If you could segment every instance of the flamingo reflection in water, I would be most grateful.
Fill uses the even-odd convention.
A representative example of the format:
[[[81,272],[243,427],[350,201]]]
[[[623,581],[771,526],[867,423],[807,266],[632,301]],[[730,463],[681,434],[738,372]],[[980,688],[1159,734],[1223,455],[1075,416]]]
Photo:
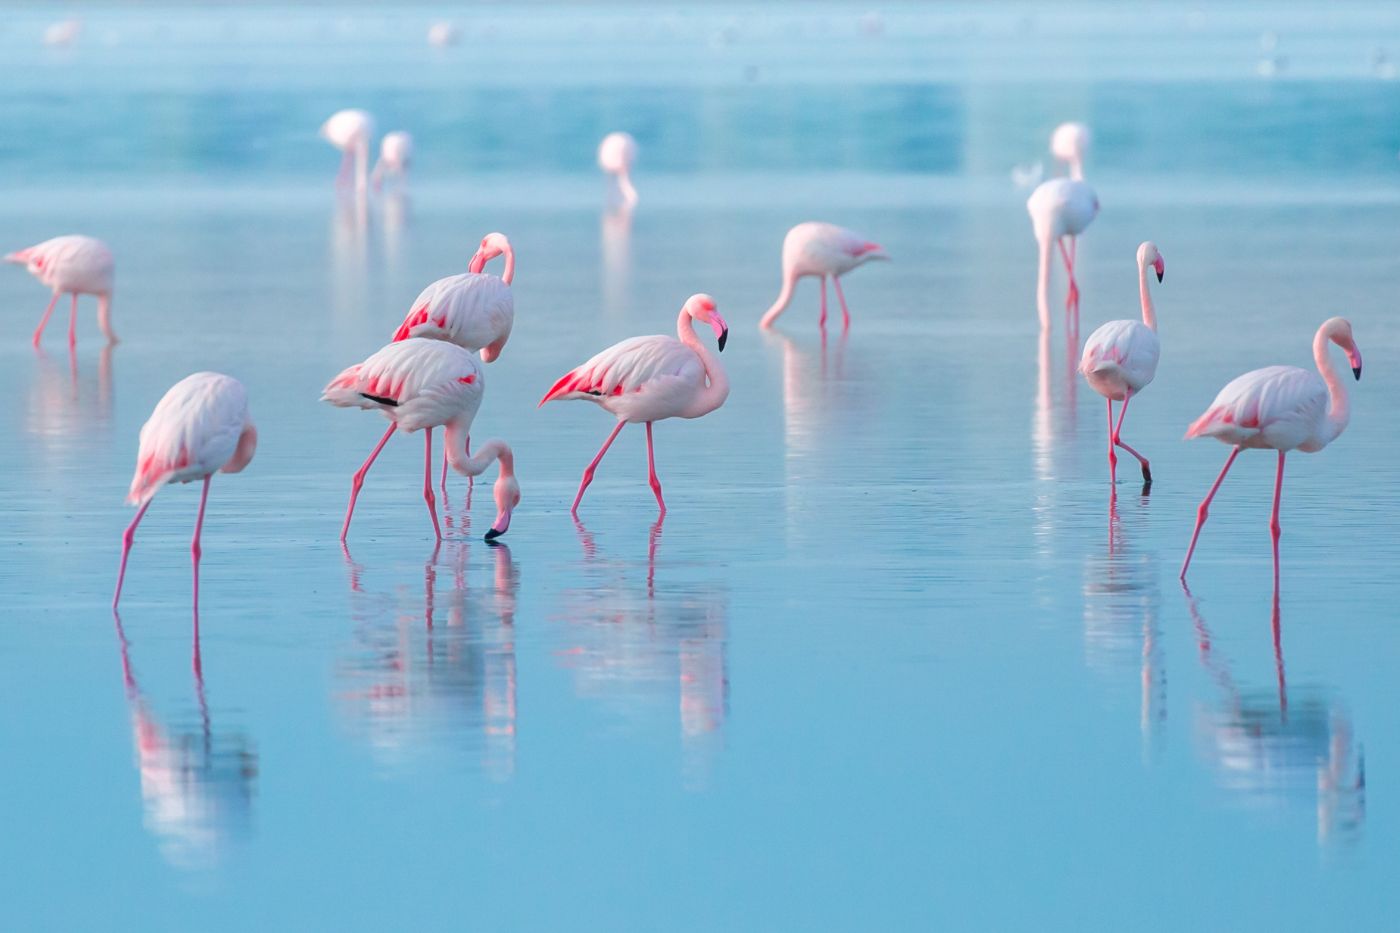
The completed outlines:
[[[364,733],[377,757],[397,765],[419,747],[456,743],[461,735],[479,735],[483,769],[490,778],[508,781],[515,771],[517,678],[514,639],[514,619],[520,574],[505,544],[488,546],[493,561],[492,584],[479,592],[467,582],[471,548],[462,541],[450,541],[446,545],[452,581],[443,606],[439,584],[441,541],[424,564],[422,596],[374,591],[363,586],[365,568],[344,551],[350,578],[356,645],[354,656],[341,666],[341,678],[347,685],[339,697],[357,729]]]
[[[194,869],[214,865],[229,841],[247,838],[251,833],[254,788],[258,772],[258,755],[249,737],[239,732],[221,732],[215,729],[206,696],[199,637],[199,617],[195,612],[192,665],[198,709],[198,724],[178,723],[171,729],[156,718],[142,692],[130,660],[129,646],[119,613],[113,613],[139,771],[145,825],[155,838],[164,857],[176,867]]]
[[[558,651],[564,665],[574,672],[575,688],[580,695],[620,706],[626,715],[642,715],[658,694],[670,693],[670,683],[676,683],[684,775],[690,787],[704,787],[714,756],[720,746],[728,704],[727,649],[728,592],[708,583],[688,586],[658,585],[656,579],[657,555],[665,517],[656,521],[649,529],[644,588],[633,580],[637,562],[604,556],[594,535],[580,522],[575,521],[589,586],[565,592],[567,628],[563,631],[564,644]]]
[[[90,434],[95,429],[107,430],[111,422],[113,403],[113,344],[107,344],[100,350],[96,367],[96,381],[94,386],[90,374],[84,375],[76,351],[70,348],[66,366],[39,347],[35,351],[36,371],[26,415],[26,429],[32,434],[42,439],[62,439]]]
[[[602,211],[600,230],[603,273],[602,278],[602,306],[605,311],[618,315],[624,314],[630,306],[631,260],[631,234],[634,206],[631,202],[622,201]]]
[[[1220,779],[1225,788],[1255,802],[1278,805],[1303,797],[1315,797],[1318,842],[1349,841],[1359,836],[1365,817],[1365,772],[1363,752],[1345,708],[1333,697],[1314,691],[1290,698],[1283,655],[1279,589],[1273,591],[1271,614],[1276,691],[1243,690],[1233,678],[1228,662],[1215,650],[1210,632],[1194,596],[1183,586],[1189,612],[1194,624],[1201,665],[1217,683],[1222,697],[1219,707],[1201,711],[1197,718],[1206,753],[1218,768]]]

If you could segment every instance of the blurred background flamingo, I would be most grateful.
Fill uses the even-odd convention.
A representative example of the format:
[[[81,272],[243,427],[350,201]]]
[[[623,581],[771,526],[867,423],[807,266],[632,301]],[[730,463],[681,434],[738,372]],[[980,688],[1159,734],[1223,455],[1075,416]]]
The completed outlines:
[[[367,112],[359,109],[345,109],[335,113],[322,124],[319,135],[342,152],[342,160],[336,183],[338,187],[344,187],[350,183],[353,165],[355,189],[362,192],[366,189],[368,178],[369,149],[375,132],[374,118]]]
[[[760,326],[769,329],[792,301],[797,279],[807,276],[818,276],[821,281],[821,298],[819,326],[825,329],[827,317],[827,279],[831,279],[841,306],[843,317],[843,330],[850,327],[850,315],[840,282],[840,276],[869,261],[890,259],[880,245],[851,230],[823,222],[805,222],[792,227],[785,236],[782,251],[782,284],[779,296],[761,319]]]
[[[66,235],[53,238],[4,256],[7,262],[25,265],[28,271],[54,292],[32,336],[33,346],[38,346],[47,323],[60,296],[65,293],[72,294],[68,340],[70,348],[76,344],[76,321],[78,297],[81,293],[96,295],[98,302],[98,324],[109,343],[116,343],[118,339],[111,327],[111,305],[114,280],[114,262],[110,248],[100,240],[85,235]]]

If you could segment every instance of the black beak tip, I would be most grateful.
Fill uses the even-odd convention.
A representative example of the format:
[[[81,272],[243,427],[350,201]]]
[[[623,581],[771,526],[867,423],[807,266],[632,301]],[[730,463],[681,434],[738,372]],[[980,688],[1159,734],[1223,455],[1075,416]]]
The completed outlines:
[[[1156,276],[1160,284],[1162,282],[1164,277],[1164,273],[1160,271],[1156,272]]]
[[[1362,369],[1358,366],[1352,368],[1355,380],[1359,381],[1361,377]]]
[[[484,539],[487,542],[491,542],[500,537],[505,533],[494,528],[490,528],[485,534]]]
[[[720,352],[724,351],[727,341],[729,331],[726,327],[721,333],[718,340],[718,348]]]

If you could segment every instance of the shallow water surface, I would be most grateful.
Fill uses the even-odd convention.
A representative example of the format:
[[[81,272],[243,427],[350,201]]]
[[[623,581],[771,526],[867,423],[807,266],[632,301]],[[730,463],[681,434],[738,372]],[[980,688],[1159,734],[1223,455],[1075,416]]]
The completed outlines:
[[[18,268],[0,273],[0,380],[6,520],[0,528],[0,667],[7,832],[0,835],[4,911],[26,929],[456,928],[741,929],[1017,928],[1384,929],[1393,913],[1400,786],[1396,537],[1400,327],[1394,322],[1400,131],[1394,86],[1366,70],[1377,45],[1400,47],[1400,17],[1387,7],[1349,6],[1324,26],[1292,7],[1163,12],[1154,42],[1134,19],[1089,3],[1051,21],[1042,8],[784,6],[683,8],[654,20],[626,7],[516,8],[469,20],[461,47],[427,49],[428,8],[389,18],[362,8],[94,11],[76,48],[46,51],[34,40],[53,10],[23,10],[5,30],[4,249],[74,230],[104,237],[118,256],[117,347],[102,349],[87,299],[71,356],[61,307],[39,353],[27,343],[44,291]],[[423,284],[461,269],[482,233],[508,231],[518,253],[516,330],[488,380],[473,438],[504,437],[515,447],[524,498],[501,546],[486,545],[491,486],[451,478],[440,547],[423,510],[419,437],[395,437],[370,473],[345,550],[336,539],[351,475],[384,429],[377,418],[316,401],[327,379],[383,344]],[[1036,334],[1033,242],[1011,166],[1036,160],[1054,123],[1074,116],[1096,128],[1090,172],[1105,208],[1080,245],[1083,331],[1138,311],[1133,251],[1150,236],[1167,259],[1157,298],[1164,352],[1156,383],[1133,403],[1124,436],[1154,462],[1150,495],[1126,463],[1110,500],[1102,400],[1074,376],[1078,348],[1063,327]],[[1288,460],[1281,587],[1274,595],[1268,533],[1273,456],[1243,455],[1217,498],[1185,592],[1176,576],[1198,503],[1227,450],[1180,436],[1228,378],[1257,365],[1308,362],[1313,330],[1333,313],[1350,317],[1367,363],[1348,432],[1327,451]],[[656,426],[657,463],[670,511],[658,522],[639,427],[622,432],[573,522],[572,493],[611,420],[588,404],[535,405],[558,375],[625,335],[671,332],[682,301],[709,291],[730,323],[728,404],[705,419]],[[139,531],[118,621],[108,610],[139,427],[170,383],[209,367],[246,383],[261,445],[246,473],[214,479],[205,531],[200,618],[189,611],[189,550],[198,487],[163,489]],[[819,334],[811,279],[773,333],[755,325],[777,290],[779,243],[790,224],[817,216],[868,232],[895,258],[846,279],[854,327]],[[422,154],[409,190],[358,203],[330,190],[337,155],[314,137],[326,113],[356,103],[417,134]],[[591,154],[603,132],[624,126],[639,136],[641,204],[630,214],[606,213]],[[1273,27],[1292,67],[1272,82],[1258,78],[1259,34]],[[1046,50],[1110,49],[1060,72]]]

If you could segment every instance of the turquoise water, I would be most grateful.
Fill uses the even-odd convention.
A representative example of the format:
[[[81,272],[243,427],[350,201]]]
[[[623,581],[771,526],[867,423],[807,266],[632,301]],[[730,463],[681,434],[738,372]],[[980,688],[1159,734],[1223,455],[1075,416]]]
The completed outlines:
[[[1398,85],[1376,76],[1376,49],[1400,50],[1400,14],[1381,6],[1121,10],[1092,4],[1068,8],[868,6],[473,8],[458,47],[432,50],[423,37],[437,10],[348,7],[91,10],[73,48],[45,49],[37,38],[56,10],[21,8],[4,24],[0,215],[7,249],[73,230],[104,237],[117,253],[116,349],[105,354],[86,302],[72,359],[58,323],[37,355],[27,341],[46,296],[19,268],[0,273],[5,521],[0,528],[5,823],[0,895],[17,929],[720,928],[1385,929],[1394,910],[1397,761],[1397,431],[1396,220],[1400,205]],[[370,474],[345,553],[336,538],[351,475],[383,429],[376,419],[316,402],[327,378],[381,345],[426,282],[461,269],[482,232],[506,230],[518,250],[517,321],[473,433],[515,446],[524,497],[503,548],[483,544],[491,497],[453,479],[447,540],[435,551],[421,501],[419,444],[397,438]],[[1158,302],[1164,362],[1124,429],[1158,478],[1149,497],[1125,479],[1110,511],[1100,399],[1074,378],[1063,328],[1036,336],[1033,241],[1011,167],[1040,159],[1050,128],[1071,117],[1095,127],[1089,172],[1105,208],[1080,245],[1083,327],[1137,313],[1134,249],[1151,237],[1168,263]],[[1324,453],[1290,458],[1277,609],[1267,533],[1273,458],[1242,456],[1214,506],[1185,594],[1175,579],[1197,504],[1227,451],[1180,435],[1228,379],[1256,365],[1308,362],[1312,331],[1339,312],[1352,319],[1366,363],[1349,430]],[[567,506],[610,421],[589,405],[534,406],[557,375],[625,335],[668,332],[686,295],[711,292],[730,323],[730,401],[711,417],[657,426],[657,461],[671,512],[656,525],[640,429],[624,431],[573,523]],[[139,427],[169,384],[202,367],[233,373],[247,384],[262,443],[249,471],[214,481],[206,527],[196,670],[187,565],[196,489],[164,489],[141,527],[117,627],[108,609]],[[853,330],[820,340],[810,281],[772,335],[755,325],[777,291],[779,242],[790,224],[815,217],[866,231],[895,258],[848,277]],[[314,136],[327,113],[352,104],[416,135],[420,157],[407,195],[346,204],[331,189],[338,155]],[[604,216],[595,142],[618,127],[638,136],[640,205],[631,217]]]

